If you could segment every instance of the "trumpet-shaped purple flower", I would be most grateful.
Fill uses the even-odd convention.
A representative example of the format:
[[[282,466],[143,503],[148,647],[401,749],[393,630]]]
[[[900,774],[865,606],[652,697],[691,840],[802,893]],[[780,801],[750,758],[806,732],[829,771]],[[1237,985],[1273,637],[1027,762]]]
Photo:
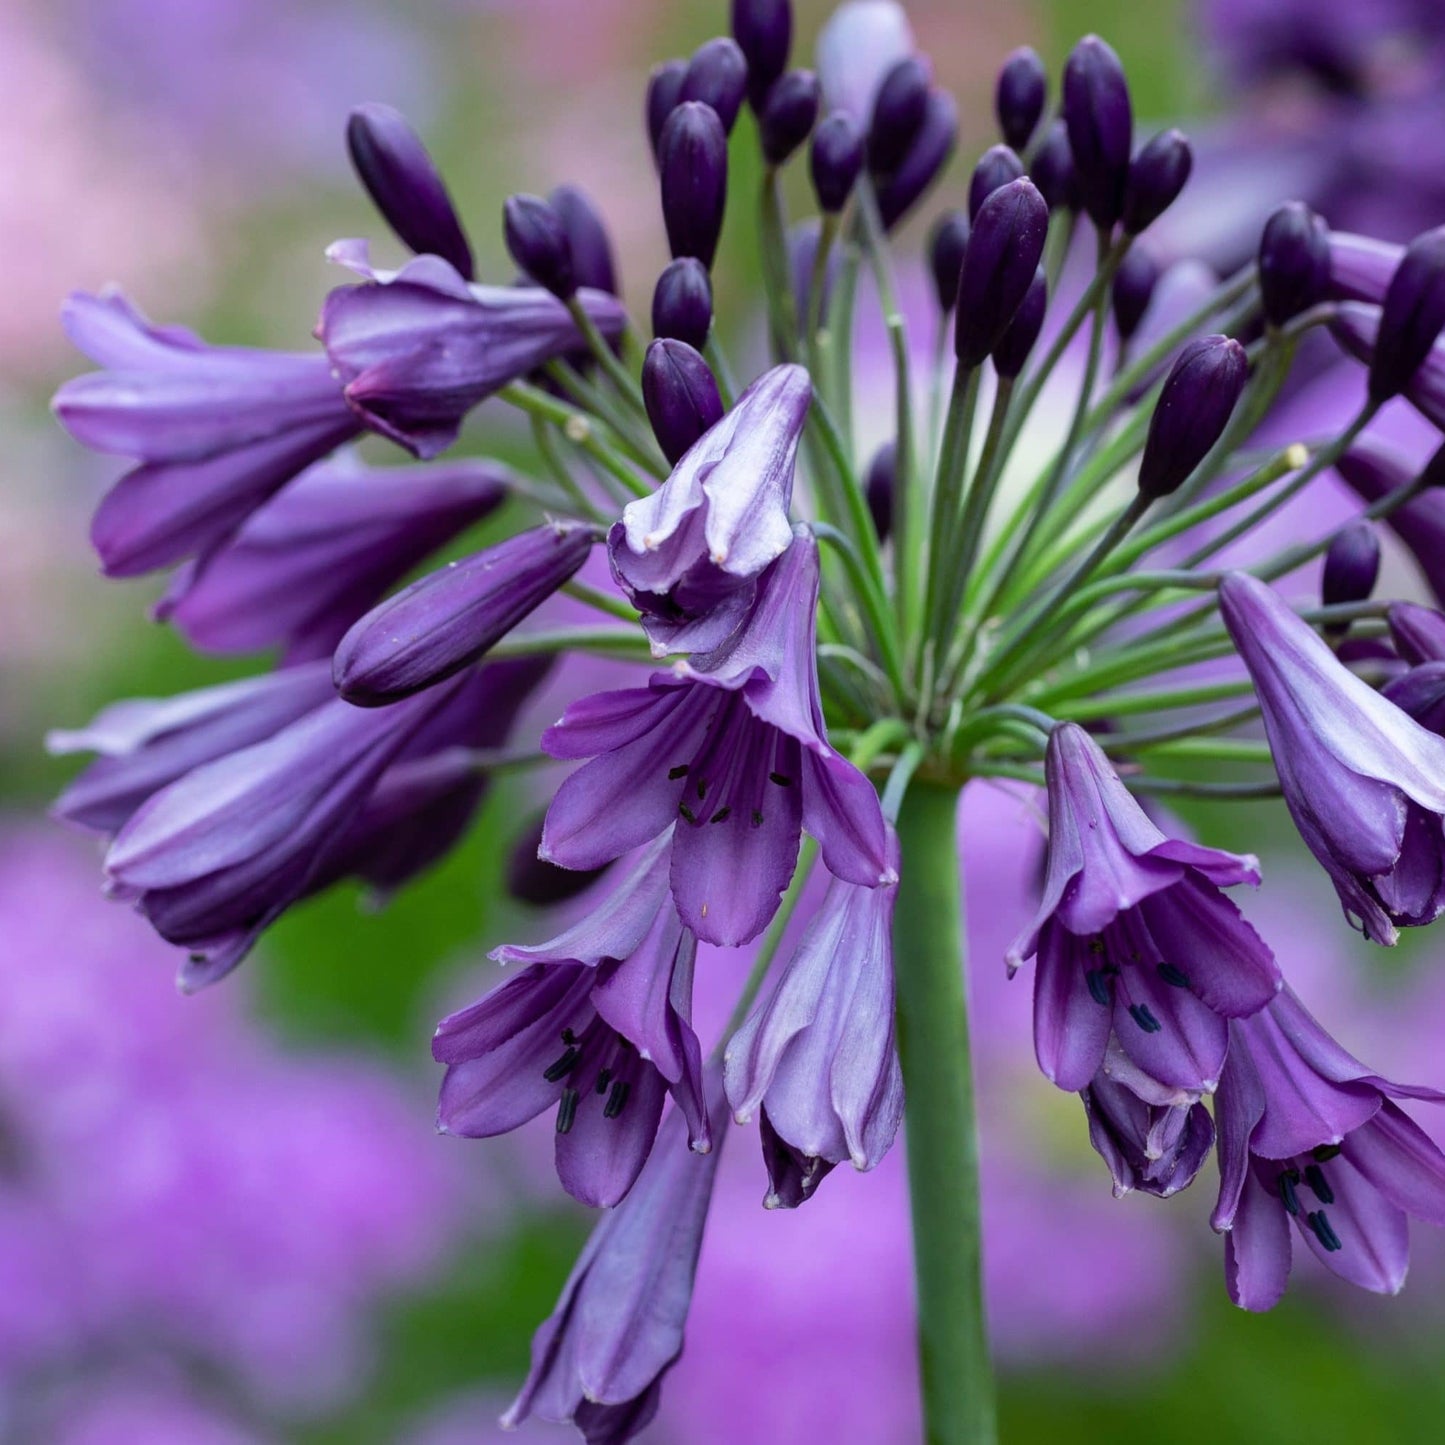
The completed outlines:
[[[750,386],[731,409],[688,450],[656,494],[630,503],[609,535],[609,552],[615,577],[642,614],[657,655],[678,651],[710,651],[720,646],[745,617],[754,597],[756,577],[788,548],[793,536],[789,515],[797,450],[811,399],[811,380],[803,367],[788,365],[771,369]]]
[[[1330,332],[1345,350],[1368,367],[1374,366],[1382,315],[1381,307],[1365,303],[1347,301],[1337,305]],[[1438,428],[1445,429],[1445,347],[1438,343],[1429,349],[1424,360],[1402,385],[1402,393],[1421,414]]]
[[[1408,1214],[1445,1227],[1445,1155],[1393,1101],[1397,1098],[1445,1100],[1437,1090],[1391,1083],[1370,1071],[1328,1035],[1288,990],[1259,1015],[1232,1023],[1229,1057],[1215,1100],[1221,1189],[1211,1222],[1216,1231],[1227,1231],[1225,1269],[1230,1297],[1251,1311],[1271,1308],[1284,1292],[1291,1263],[1290,1220],[1313,1253],[1335,1274],[1370,1291],[1395,1294],[1403,1284],[1408,1264]]]
[[[672,891],[683,920],[702,940],[727,945],[743,943],[764,929],[794,871],[803,828],[819,840],[825,865],[839,878],[868,887],[893,881],[878,798],[865,776],[831,749],[826,740],[818,693],[814,642],[819,575],[816,541],[800,526],[790,547],[762,577],[751,617],[718,653],[652,676],[647,687],[596,694],[570,706],[561,721],[543,735],[543,747],[556,758],[592,759],[563,782],[549,809],[541,855],[565,868],[589,868],[617,857],[676,824],[672,848]]]
[[[580,923],[549,942],[533,947],[504,946],[492,954],[499,962],[529,965],[484,998],[440,1023],[433,1045],[434,1058],[447,1065],[437,1116],[443,1131],[478,1138],[507,1132],[551,1107],[557,1107],[556,1161],[559,1177],[569,1193],[590,1206],[613,1206],[628,1194],[653,1148],[665,1095],[670,1089],[688,1123],[692,1147],[702,1153],[713,1145],[703,1094],[701,1052],[690,1022],[696,939],[681,923],[669,897],[666,841],[653,846],[633,874]]]
[[[539,1328],[533,1340],[531,1371],[502,1424],[512,1428],[531,1417],[575,1424],[590,1445],[624,1445],[643,1430],[656,1413],[662,1379],[679,1357],[721,1148],[701,1157],[685,1148],[685,1120],[676,1108],[663,1123],[650,1159],[626,1199],[598,1223],[572,1271],[552,1315]],[[725,1102],[720,1080],[714,1072],[707,1081],[709,1111],[720,1142],[725,1131]]]
[[[425,467],[368,468],[349,457],[315,466],[249,518],[236,535],[203,563],[183,566],[154,610],[158,618],[172,622],[195,647],[214,653],[252,652],[279,646],[287,663],[329,655],[353,621],[427,556],[497,508],[505,498],[512,473],[498,464],[468,461]]]
[[[903,1084],[894,1035],[894,995],[891,932],[896,886],[864,887],[833,879],[819,909],[768,998],[756,1008],[728,1043],[725,1061],[726,1091],[739,1122],[747,1122],[760,1107],[765,1118],[764,1151],[770,1178],[768,1205],[795,1204],[808,1197],[830,1167],[847,1159],[859,1170],[872,1169],[890,1148],[903,1115]],[[890,834],[890,862],[897,868],[897,842]]]
[[[446,261],[434,255],[417,256],[396,272],[377,271],[370,265],[365,241],[341,241],[332,246],[329,256],[365,277],[363,284],[336,288],[326,298],[317,332],[344,387],[345,399],[366,424],[426,460],[454,443],[467,412],[509,383],[583,343],[566,305],[540,287],[501,287],[470,284]],[[614,296],[584,287],[575,297],[607,340],[617,339],[626,314]]]
[[[1008,950],[1010,970],[1037,953],[1034,1004],[1035,1047],[1041,1069],[1060,1088],[1078,1092],[1091,1084],[1103,1064],[1112,1031],[1127,1058],[1159,1084],[1195,1092],[1212,1089],[1225,1059],[1228,1018],[1250,1015],[1265,1005],[1280,986],[1279,970],[1267,946],[1220,891],[1223,886],[1259,882],[1257,860],[1166,837],[1135,802],[1096,743],[1077,724],[1059,724],[1051,732],[1046,758],[1049,807],[1049,842],[1044,893],[1034,920]]]
[[[1284,797],[1302,837],[1331,878],[1347,914],[1374,942],[1396,943],[1398,926],[1425,925],[1445,910],[1445,744],[1344,667],[1329,648],[1268,586],[1243,573],[1230,573],[1220,585],[1221,614],[1254,683]]]
[[[1445,494],[1431,487],[1388,514],[1387,523],[1413,555],[1436,599],[1445,599]],[[1335,465],[1338,472],[1367,504],[1375,503],[1412,482],[1420,469],[1388,446],[1367,435],[1356,440]]]
[[[599,534],[590,526],[573,523],[546,523],[425,576],[371,610],[348,630],[334,653],[333,670],[337,690],[350,702],[367,707],[388,704],[439,683],[473,662],[550,596],[582,566]]]
[[[184,327],[155,327],[120,294],[71,296],[62,316],[73,343],[105,368],[64,383],[53,400],[56,416],[73,436],[95,450],[137,458],[139,463],[108,492],[93,517],[91,537],[108,576],[131,576],[164,567],[221,544],[258,507],[297,474],[363,430],[348,406],[324,356],[209,345]]]

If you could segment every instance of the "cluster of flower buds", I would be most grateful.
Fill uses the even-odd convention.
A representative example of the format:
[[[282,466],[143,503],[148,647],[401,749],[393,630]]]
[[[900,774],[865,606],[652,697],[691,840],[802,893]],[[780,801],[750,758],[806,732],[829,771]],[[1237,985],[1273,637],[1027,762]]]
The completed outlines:
[[[1249,266],[1223,282],[1153,260],[1138,242],[1189,180],[1189,142],[1171,129],[1135,149],[1131,97],[1117,55],[1095,36],[1073,48],[1048,121],[1050,76],[1030,49],[1009,56],[995,88],[1000,140],[952,190],[928,242],[938,357],[925,416],[895,279],[897,226],[937,185],[956,141],[957,112],[893,0],[845,0],[818,36],[815,70],[795,68],[789,0],[733,0],[731,33],[653,71],[643,107],[671,260],[652,285],[646,346],[623,305],[605,223],[576,187],[508,200],[502,230],[521,284],[479,282],[471,244],[422,142],[394,110],[362,106],[346,130],[357,173],[411,260],[378,270],[364,241],[338,241],[328,254],[360,277],[326,296],[312,354],[212,346],[182,328],[153,326],[117,294],[74,298],[65,324],[101,369],[62,386],[55,411],[78,440],[135,463],[97,508],[92,538],[110,576],[175,569],[158,610],[203,651],[278,650],[274,672],[169,699],[120,702],[52,746],[100,754],[59,799],[59,815],[107,837],[106,884],[185,951],[188,988],[219,979],[287,908],[350,876],[388,893],[446,854],[473,820],[496,771],[553,759],[575,764],[511,859],[509,887],[533,906],[576,900],[577,919],[546,943],[495,950],[515,972],[436,1031],[443,1130],[487,1137],[554,1110],[558,1175],[568,1193],[606,1212],[534,1347],[532,1372],[509,1418],[572,1420],[591,1440],[624,1442],[646,1426],[677,1354],[728,1115],[758,1120],[769,1206],[801,1206],[839,1163],[871,1169],[893,1143],[908,1088],[960,1131],[972,1127],[943,1098],[962,1038],[956,856],[909,809],[976,779],[1044,791],[1049,823],[1043,898],[1008,961],[1035,960],[1035,1051],[1048,1079],[1083,1096],[1089,1132],[1121,1192],[1179,1193],[1216,1152],[1230,1295],[1251,1309],[1280,1297],[1296,1233],[1332,1271],[1369,1289],[1396,1290],[1405,1276],[1407,1214],[1445,1224],[1445,1160],[1396,1103],[1435,1095],[1369,1073],[1312,1020],[1224,889],[1260,881],[1256,860],[1198,844],[1135,795],[1280,796],[1353,921],[1380,944],[1445,912],[1445,615],[1377,600],[1381,522],[1399,535],[1445,598],[1445,461],[1411,464],[1364,433],[1385,401],[1401,396],[1445,429],[1445,230],[1400,248],[1334,232],[1298,202],[1276,211]],[[738,387],[712,312],[733,152],[752,146],[771,358]],[[1368,370],[1364,405],[1331,435],[1273,449],[1255,443],[1307,332],[1323,326]],[[855,443],[854,310],[865,267],[882,304],[895,366],[886,445],[861,457]],[[480,461],[433,461],[490,398],[534,423],[536,476]],[[1363,499],[1358,516],[1274,551],[1262,525],[1334,467]],[[711,968],[741,962],[734,1019],[707,1047],[691,1021],[698,956]],[[915,1169],[921,1230],[969,1209],[965,1173]],[[573,700],[538,740],[512,734],[561,653]],[[805,157],[818,212],[790,233],[781,170]],[[388,439],[428,466],[365,467],[343,449],[365,433]],[[415,570],[487,517],[518,525],[410,581]],[[587,692],[587,656],[633,663],[633,685]],[[1322,596],[1296,609],[1277,586],[1323,557]],[[1273,774],[1181,776],[1180,761]],[[921,1270],[920,1310],[952,1308]]]

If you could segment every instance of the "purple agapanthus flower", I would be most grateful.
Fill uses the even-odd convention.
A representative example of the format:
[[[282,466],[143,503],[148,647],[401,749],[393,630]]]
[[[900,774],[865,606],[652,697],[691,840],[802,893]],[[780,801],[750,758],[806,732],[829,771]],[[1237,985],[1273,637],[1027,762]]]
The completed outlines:
[[[1351,1283],[1381,1293],[1396,1293],[1404,1282],[1409,1252],[1407,1214],[1445,1227],[1445,1155],[1393,1100],[1399,1098],[1445,1100],[1436,1090],[1395,1084],[1371,1072],[1325,1032],[1289,990],[1251,1019],[1232,1021],[1229,1058],[1215,1099],[1221,1190],[1211,1221],[1217,1231],[1227,1231],[1225,1269],[1231,1299],[1248,1310],[1269,1309],[1284,1293],[1291,1262],[1290,1222],[1325,1266]]]
[[[1222,616],[1255,685],[1281,788],[1301,836],[1331,877],[1346,912],[1370,939],[1387,945],[1397,942],[1397,927],[1426,925],[1445,910],[1445,744],[1342,665],[1325,642],[1265,584],[1243,573],[1229,573],[1219,587]]]
[[[312,468],[252,515],[232,538],[201,565],[191,562],[177,572],[154,614],[174,624],[193,646],[208,652],[243,653],[279,646],[287,663],[328,656],[353,622],[423,559],[502,504],[513,477],[507,468],[491,462],[465,461],[427,467],[371,468],[344,454]]]
[[[336,288],[326,299],[317,332],[344,387],[345,400],[368,425],[424,459],[432,458],[454,442],[467,412],[507,384],[580,346],[582,339],[566,305],[538,286],[502,287],[467,283],[448,262],[434,255],[418,256],[393,273],[372,268],[364,241],[345,241],[334,244],[328,255],[366,278],[362,284]],[[575,297],[605,338],[617,340],[626,314],[616,297],[584,287]]]
[[[1331,321],[1331,333],[1347,353],[1368,366],[1374,362],[1382,315],[1381,307],[1369,303],[1346,301],[1338,304]],[[1403,387],[1403,394],[1425,418],[1439,428],[1445,428],[1445,346],[1437,342],[1428,352],[1423,362]]]
[[[1414,556],[1430,589],[1437,599],[1445,600],[1445,495],[1431,487],[1389,513],[1387,523]],[[1336,464],[1336,469],[1366,504],[1373,504],[1413,482],[1420,468],[1384,442],[1368,435],[1358,438]]]
[[[349,408],[325,356],[208,345],[185,327],[155,327],[120,294],[73,295],[62,314],[73,343],[105,369],[66,382],[55,395],[54,412],[74,437],[96,450],[135,458],[139,462],[104,497],[92,522],[92,541],[109,576],[132,576],[208,552],[232,534],[258,506],[303,470],[361,432],[363,424]]]
[[[577,925],[547,943],[531,947],[503,946],[491,955],[500,962],[528,965],[486,997],[440,1022],[433,1045],[434,1058],[447,1065],[437,1118],[444,1132],[484,1138],[510,1131],[548,1108],[557,1107],[556,1164],[563,1186],[584,1204],[614,1206],[629,1193],[652,1150],[666,1094],[671,1091],[687,1124],[692,1148],[702,1153],[713,1146],[703,1094],[701,1050],[690,1023],[696,939],[682,924],[668,894],[667,842],[654,843],[630,876]]]
[[[1196,1091],[1212,1089],[1225,1059],[1228,1018],[1250,1015],[1265,1005],[1281,985],[1273,954],[1220,890],[1226,886],[1259,882],[1258,860],[1166,837],[1129,794],[1099,746],[1077,724],[1060,724],[1050,734],[1046,757],[1049,809],[1049,844],[1044,892],[1034,919],[1008,950],[1011,970],[1037,953],[1034,1013],[1035,1046],[1041,1069],[1058,1087],[1075,1092],[1087,1088],[1103,1064],[1112,1031],[1130,1061],[1159,1084]]]
[[[531,1369],[519,1395],[502,1421],[511,1428],[531,1417],[575,1424],[590,1445],[622,1445],[642,1430],[656,1413],[662,1379],[681,1354],[686,1320],[721,1148],[700,1157],[685,1146],[686,1125],[681,1110],[674,1109],[661,1127],[653,1153],[626,1199],[597,1225],[572,1271],[552,1315],[539,1328],[533,1340]],[[725,1134],[726,1107],[720,1078],[714,1071],[707,1080],[708,1108],[719,1143]]]
[[[729,1101],[740,1123],[761,1109],[770,1206],[794,1206],[810,1196],[826,1172],[845,1159],[861,1170],[872,1169],[890,1148],[903,1116],[903,1084],[894,1036],[894,991],[891,934],[896,885],[865,887],[833,879],[815,916],[770,993],[729,1040],[725,1057],[725,1079]],[[897,844],[890,832],[890,862],[898,868]]]
[[[658,656],[679,651],[710,651],[720,646],[748,613],[759,574],[789,547],[793,536],[789,514],[797,452],[812,393],[811,378],[801,366],[783,365],[766,372],[739,397],[735,405],[685,453],[666,482],[653,495],[630,503],[608,537],[614,576],[644,616],[644,624]]]
[[[802,829],[818,838],[825,864],[835,876],[868,887],[892,881],[879,802],[871,783],[826,742],[818,694],[814,640],[819,579],[817,545],[806,527],[797,528],[792,544],[762,577],[751,617],[718,652],[653,675],[647,687],[596,694],[570,706],[561,721],[543,735],[543,747],[555,758],[592,759],[561,784],[548,812],[541,855],[566,868],[592,868],[640,845],[677,823],[672,849],[672,889],[681,917],[701,940],[728,945],[746,942],[765,928],[795,870]]]

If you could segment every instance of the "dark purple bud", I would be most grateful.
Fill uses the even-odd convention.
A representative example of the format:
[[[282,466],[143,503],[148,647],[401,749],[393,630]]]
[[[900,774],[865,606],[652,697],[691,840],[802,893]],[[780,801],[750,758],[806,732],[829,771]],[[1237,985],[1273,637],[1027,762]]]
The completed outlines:
[[[1047,309],[1048,289],[1044,269],[1038,268],[1024,298],[992,354],[995,370],[1000,378],[1012,380],[1020,374],[1039,336]]]
[[[537,196],[521,194],[509,197],[504,206],[504,238],[509,255],[527,277],[562,300],[570,298],[577,289],[568,234],[561,219],[549,202]]]
[[[662,204],[667,234],[674,257],[693,256],[710,269],[721,230],[726,201],[728,161],[726,131],[716,112],[704,102],[688,101],[680,103],[664,125],[659,147]]]
[[[1005,143],[1016,151],[1022,150],[1032,137],[1043,111],[1047,94],[1047,72],[1039,55],[1031,47],[1021,47],[1010,54],[999,71],[995,95],[995,112]]]
[[[747,93],[749,72],[747,62],[739,45],[730,37],[718,37],[704,43],[693,55],[687,67],[679,95],[679,103],[700,102],[712,108],[721,122],[726,133],[731,131]]]
[[[649,139],[655,162],[659,159],[661,135],[666,122],[680,101],[683,82],[688,70],[688,62],[678,59],[672,59],[655,66],[651,72],[646,91],[645,116]]]
[[[547,198],[566,231],[570,244],[575,282],[579,285],[619,295],[616,269],[610,241],[605,227],[593,203],[579,187],[561,184]]]
[[[1265,315],[1272,325],[1281,326],[1327,297],[1331,278],[1330,232],[1325,220],[1301,201],[1284,204],[1271,215],[1262,232],[1258,259],[1259,281]]]
[[[1099,228],[1109,230],[1121,217],[1132,146],[1132,110],[1127,82],[1117,54],[1101,39],[1090,34],[1076,45],[1064,67],[1062,109],[1084,209]]]
[[[376,207],[398,237],[416,253],[438,255],[450,263],[468,282],[475,276],[471,249],[445,186],[421,140],[400,112],[387,105],[371,102],[352,110],[347,127],[347,145],[354,169]]]
[[[1381,563],[1381,550],[1378,536],[1373,526],[1365,520],[1357,520],[1340,530],[1332,540],[1325,556],[1321,588],[1322,601],[1325,606],[1363,602],[1369,598],[1377,582]]]
[[[1150,253],[1138,244],[1130,248],[1121,262],[1112,283],[1111,297],[1114,319],[1121,341],[1126,342],[1134,335],[1151,301],[1161,273],[1159,265]]]
[[[505,879],[506,892],[514,899],[538,908],[550,907],[570,900],[583,892],[606,871],[609,865],[585,870],[564,869],[538,856],[545,817],[545,811],[537,813],[517,839],[508,860]]]
[[[968,211],[970,219],[976,217],[983,203],[990,194],[1025,174],[1021,160],[1009,146],[998,145],[985,152],[976,165],[970,180],[968,199]]]
[[[680,340],[700,351],[704,345],[711,327],[713,310],[711,285],[707,269],[696,258],[684,257],[671,262],[661,274],[654,290],[651,315],[654,334],[659,338]]]
[[[749,92],[756,107],[765,100],[772,85],[784,73],[790,52],[792,35],[792,10],[790,0],[732,0],[731,25],[733,36],[747,63]]]
[[[1152,138],[1132,161],[1128,171],[1123,203],[1122,221],[1125,232],[1131,236],[1141,234],[1172,205],[1184,188],[1192,169],[1192,150],[1186,137],[1175,128]]]
[[[692,445],[723,416],[724,409],[713,373],[700,353],[688,344],[671,338],[652,341],[645,356],[641,382],[647,414],[655,435],[669,463],[675,466]]]
[[[978,213],[967,245],[958,290],[954,350],[961,366],[978,366],[1000,342],[1033,283],[1048,232],[1048,209],[1031,180],[1021,178],[992,193]]]
[[[1070,209],[1077,210],[1080,204],[1079,187],[1067,130],[1062,121],[1055,121],[1048,129],[1034,157],[1028,173],[1051,210]]]
[[[764,105],[759,120],[761,144],[765,159],[772,166],[780,166],[805,142],[817,119],[820,94],[819,83],[815,72],[804,70],[788,72],[773,85]]]
[[[897,446],[893,440],[881,446],[871,461],[866,478],[865,489],[867,504],[880,542],[887,541],[891,531],[896,480]]]
[[[939,307],[946,316],[956,303],[961,272],[970,231],[969,217],[963,212],[955,209],[942,214],[931,231],[928,249],[929,261]]]
[[[1247,380],[1248,364],[1244,348],[1234,339],[1217,335],[1195,340],[1183,349],[1167,377],[1151,420],[1138,478],[1139,492],[1152,500],[1172,494],[1196,468],[1222,435]]]
[[[840,212],[846,204],[862,168],[864,157],[864,139],[855,121],[845,112],[838,111],[827,117],[814,132],[810,154],[810,170],[812,182],[821,210],[830,214]]]
[[[899,223],[933,183],[949,159],[957,138],[958,116],[956,103],[948,92],[936,90],[930,92],[923,124],[899,167],[878,189],[878,205],[884,228],[890,230]]]
[[[1369,378],[1369,395],[1374,402],[1383,402],[1402,391],[1422,365],[1445,324],[1445,225],[1424,233],[1411,242],[1391,280],[1385,298]]]
[[[898,168],[923,126],[928,106],[932,69],[922,56],[910,55],[900,60],[887,72],[877,92],[869,122],[867,141],[867,158],[870,171],[876,176],[887,176]]]

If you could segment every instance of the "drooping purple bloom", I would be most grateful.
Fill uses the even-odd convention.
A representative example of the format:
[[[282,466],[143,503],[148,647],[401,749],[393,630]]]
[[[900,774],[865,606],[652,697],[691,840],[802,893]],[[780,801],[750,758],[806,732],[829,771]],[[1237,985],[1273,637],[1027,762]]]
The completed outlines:
[[[767,1123],[764,1136],[772,1205],[801,1202],[830,1167],[847,1159],[859,1170],[872,1169],[890,1148],[903,1115],[903,1082],[894,1037],[894,992],[891,932],[896,886],[862,887],[833,878],[817,913],[772,989],[727,1043],[725,1079],[729,1101],[739,1122],[747,1122],[760,1108]],[[890,864],[898,867],[897,842],[890,834]],[[789,1180],[797,1180],[796,1197],[789,1199]]]
[[[1445,1227],[1445,1156],[1393,1100],[1397,1098],[1445,1100],[1436,1090],[1395,1084],[1373,1073],[1339,1046],[1288,990],[1254,1018],[1232,1021],[1229,1055],[1215,1100],[1221,1188],[1211,1222],[1216,1231],[1226,1231],[1225,1278],[1233,1302],[1251,1311],[1271,1308],[1284,1292],[1291,1263],[1290,1223],[1324,1266],[1349,1282],[1379,1293],[1396,1293],[1403,1284],[1408,1264],[1408,1214]]]
[[[812,394],[811,379],[802,367],[784,364],[765,373],[747,389],[732,407],[681,459],[666,482],[652,496],[629,503],[609,536],[609,555],[617,581],[644,615],[644,624],[658,656],[674,651],[709,651],[718,647],[739,624],[753,600],[757,576],[789,547],[793,535],[789,515],[797,451]]]
[[[468,284],[448,262],[434,255],[417,256],[396,272],[377,271],[369,264],[365,242],[345,241],[333,244],[328,256],[365,277],[362,284],[336,288],[325,299],[318,331],[349,404],[365,423],[426,460],[454,443],[467,412],[501,388],[552,359],[584,344],[565,305],[540,287],[500,287]],[[616,340],[626,316],[615,296],[584,288],[575,297],[605,338]]]
[[[599,534],[585,524],[549,522],[430,573],[377,606],[353,624],[334,651],[333,674],[337,689],[349,702],[368,707],[386,705],[438,684],[478,659],[518,623],[556,592],[583,564]]]
[[[543,734],[543,748],[556,758],[590,759],[561,785],[548,813],[541,854],[565,867],[592,868],[640,845],[677,823],[672,848],[672,891],[684,923],[705,941],[732,946],[754,937],[765,927],[794,872],[802,829],[818,839],[825,864],[835,876],[866,887],[893,881],[878,798],[867,778],[827,745],[819,699],[814,649],[819,572],[816,541],[800,526],[792,545],[761,579],[752,615],[720,651],[653,675],[647,687],[596,694],[570,706],[560,723]]]
[[[361,432],[362,422],[351,412],[324,356],[209,345],[184,327],[155,327],[119,293],[72,295],[63,312],[64,325],[75,344],[105,369],[65,382],[53,399],[56,416],[73,436],[95,450],[133,457],[140,463],[107,493],[93,517],[91,537],[108,575],[131,577],[213,549],[291,478]]]
[[[351,624],[425,557],[495,510],[505,498],[513,474],[495,462],[465,461],[421,467],[369,468],[349,456],[313,467],[248,519],[232,539],[201,564],[189,563],[178,572],[155,609],[156,618],[172,622],[196,648],[207,652],[244,653],[279,646],[287,663],[328,656]]]
[[[1052,729],[1046,756],[1049,808],[1049,842],[1044,892],[1034,919],[1008,951],[1010,969],[1037,954],[1034,1000],[1035,1047],[1041,1069],[1059,1088],[1079,1092],[1091,1084],[1103,1063],[1111,1032],[1133,1064],[1161,1085],[1199,1092],[1213,1088],[1225,1058],[1228,1018],[1246,1016],[1263,1007],[1280,987],[1280,973],[1270,950],[1220,891],[1223,887],[1259,881],[1257,860],[1166,837],[1132,798],[1102,751],[1080,726],[1066,723]]]
[[[434,1058],[448,1066],[439,1101],[438,1124],[444,1131],[471,1137],[488,1137],[510,1131],[548,1108],[557,1108],[556,1163],[563,1186],[584,1204],[612,1207],[628,1194],[653,1147],[666,1093],[671,1091],[688,1123],[692,1147],[702,1153],[713,1145],[703,1094],[701,1052],[690,1022],[696,939],[682,924],[668,894],[667,840],[650,849],[635,871],[580,923],[549,942],[533,947],[502,946],[491,955],[499,961],[528,965],[484,998],[440,1023],[433,1045]]]
[[[700,1156],[685,1148],[685,1120],[676,1108],[663,1123],[650,1158],[625,1200],[598,1223],[577,1261],[554,1311],[533,1336],[531,1371],[502,1424],[512,1428],[531,1417],[575,1424],[590,1445],[624,1445],[646,1427],[656,1413],[662,1380],[681,1353],[697,1264],[721,1149]],[[708,1079],[708,1105],[720,1145],[725,1130],[725,1107],[720,1080],[714,1072]]]
[[[1445,910],[1445,841],[1441,832],[1445,807],[1445,745],[1341,664],[1329,647],[1268,586],[1243,573],[1229,573],[1219,587],[1223,619],[1252,678],[1285,801],[1305,842],[1330,875],[1347,915],[1375,942],[1395,944],[1398,926],[1423,926]]]

